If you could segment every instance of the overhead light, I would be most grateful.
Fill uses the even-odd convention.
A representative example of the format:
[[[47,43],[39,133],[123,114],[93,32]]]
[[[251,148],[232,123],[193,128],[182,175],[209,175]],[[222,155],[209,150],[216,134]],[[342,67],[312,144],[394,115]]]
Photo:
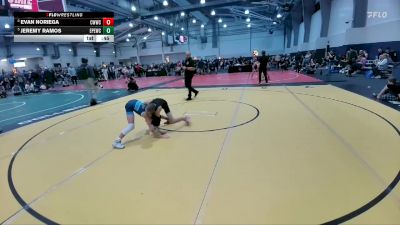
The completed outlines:
[[[92,51],[95,53],[96,53],[96,50]]]
[[[154,16],[154,20],[158,21],[157,20],[159,19],[158,16]]]
[[[277,18],[281,18],[282,16],[279,12],[277,15]]]
[[[273,21],[273,24],[276,25],[278,23],[275,21]]]
[[[185,12],[182,11],[180,14],[181,17],[184,17],[185,16]]]
[[[133,23],[129,23],[129,27],[133,27]]]
[[[129,33],[128,36],[129,37],[133,36]]]
[[[247,17],[246,22],[250,22],[250,18],[248,18]]]
[[[10,29],[10,26],[7,22],[4,26],[5,29]]]
[[[248,15],[249,14],[249,10],[247,8],[244,12],[244,14]]]
[[[173,25],[173,23],[168,24],[172,27]]]
[[[204,0],[200,0],[200,4],[205,4],[206,1]]]
[[[146,36],[142,38],[145,40],[147,40],[147,36]]]
[[[164,6],[168,6],[168,1],[166,0],[164,0],[163,3]]]
[[[3,62],[6,62],[8,60],[5,58],[0,60]]]
[[[216,15],[216,14],[215,10],[212,10],[211,13],[212,16]]]
[[[72,49],[67,50],[70,52],[72,52]]]
[[[115,54],[115,51],[113,51],[113,54]]]
[[[26,60],[28,58],[20,58],[17,60]]]
[[[37,51],[40,51],[40,48],[36,48]]]
[[[135,6],[136,5],[132,5],[131,7],[131,11],[135,11],[134,12],[137,10]]]
[[[149,27],[147,31],[149,32],[152,32],[152,29],[150,28]]]
[[[129,42],[131,40],[128,38],[126,38],[126,42]]]
[[[204,28],[206,26],[203,24],[201,24],[201,28]]]
[[[223,27],[226,28],[227,26],[227,24],[224,24]]]
[[[184,29],[185,28],[181,27],[181,31],[184,31]]]
[[[193,19],[192,22],[194,24],[197,22],[196,19]]]
[[[251,26],[251,24],[247,24],[247,27],[250,28]]]
[[[222,23],[222,18],[219,18],[218,21],[220,23]]]
[[[165,34],[164,30],[161,34],[164,36]]]

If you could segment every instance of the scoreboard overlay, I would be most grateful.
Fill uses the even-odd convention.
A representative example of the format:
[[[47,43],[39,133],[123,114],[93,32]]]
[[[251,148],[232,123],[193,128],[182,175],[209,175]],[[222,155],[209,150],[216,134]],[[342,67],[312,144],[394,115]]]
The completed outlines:
[[[14,42],[114,42],[114,12],[14,12]]]

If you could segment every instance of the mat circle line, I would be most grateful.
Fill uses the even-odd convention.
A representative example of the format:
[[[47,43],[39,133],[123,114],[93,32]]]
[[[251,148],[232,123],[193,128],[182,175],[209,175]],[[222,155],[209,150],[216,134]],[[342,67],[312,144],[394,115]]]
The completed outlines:
[[[218,131],[227,129],[234,128],[245,125],[253,121],[259,117],[260,113],[259,109],[256,107],[250,104],[237,101],[217,100],[205,100],[203,101],[193,101],[193,103],[196,102],[231,102],[239,104],[246,105],[252,108],[256,111],[256,115],[252,118],[249,120],[236,125],[220,128],[204,130],[192,130],[188,131],[174,130],[161,127],[159,128],[162,130],[173,132],[181,132],[192,133],[209,132]],[[178,103],[176,104],[171,104],[171,106],[176,105],[181,105],[186,103]]]
[[[40,131],[25,142],[16,152],[13,156],[9,164],[7,174],[8,178],[8,182],[10,190],[17,201],[30,215],[42,222],[46,224],[53,224],[57,225],[61,223],[59,223],[52,220],[30,207],[28,203],[21,197],[15,187],[12,176],[12,171],[15,160],[18,155],[25,146],[36,137],[47,130],[53,127],[66,121],[87,113],[98,109],[94,109],[76,115],[65,119],[54,124]],[[400,169],[398,173],[390,184],[377,196],[359,208],[344,215],[329,221],[321,224],[338,224],[346,222],[360,215],[366,211],[373,207],[385,198],[396,186],[400,180]],[[300,93],[294,93],[297,94],[319,98],[338,102],[342,103],[364,110],[373,114],[380,118],[391,126],[396,132],[400,137],[400,130],[392,123],[387,119],[379,114],[373,111],[357,105],[348,102],[322,96]],[[8,220],[7,218],[5,221],[1,222],[1,224]]]
[[[19,105],[18,105],[8,109],[2,110],[0,110],[0,112],[3,112],[18,108],[23,106],[26,105],[26,102],[12,102],[8,103],[4,103],[0,104],[1,105],[6,105],[10,104],[23,103]]]

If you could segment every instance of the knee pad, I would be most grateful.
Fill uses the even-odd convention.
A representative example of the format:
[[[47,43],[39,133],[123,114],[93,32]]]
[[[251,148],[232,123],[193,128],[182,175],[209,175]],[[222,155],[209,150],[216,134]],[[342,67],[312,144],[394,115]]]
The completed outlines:
[[[128,126],[124,128],[121,133],[125,135],[126,135],[135,128],[135,127],[134,123],[130,123],[127,125]]]
[[[156,116],[152,116],[152,125],[157,127],[160,126],[161,120],[161,118]]]

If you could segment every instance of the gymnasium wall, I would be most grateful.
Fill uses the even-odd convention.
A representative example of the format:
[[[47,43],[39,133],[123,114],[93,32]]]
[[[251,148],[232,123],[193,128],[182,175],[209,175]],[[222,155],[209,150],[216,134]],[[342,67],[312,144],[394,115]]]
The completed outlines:
[[[366,47],[374,52],[379,47],[390,47],[399,51],[400,33],[400,0],[368,0],[368,12],[386,12],[387,16],[383,18],[376,17],[374,18],[367,15],[366,26],[361,28],[352,28],[353,14],[353,1],[349,0],[332,0],[328,34],[326,38],[321,38],[320,35],[322,20],[320,10],[314,13],[311,20],[310,38],[309,43],[303,43],[304,33],[304,26],[302,22],[299,26],[299,42],[298,46],[293,46],[293,41],[290,48],[285,49],[286,53],[301,51],[313,50],[326,48],[327,44],[334,48],[339,50],[340,52],[352,45],[360,47]],[[291,34],[293,40],[293,32]]]
[[[104,62],[105,63],[109,63],[111,62],[118,63],[113,53],[114,49],[112,44],[106,44],[100,47],[100,57],[96,57],[96,53],[94,51],[93,45],[87,44],[79,44],[77,50],[77,57],[74,57],[72,50],[70,53],[69,49],[72,49],[72,45],[68,44],[60,44],[59,47],[60,57],[55,59],[51,57],[54,55],[54,50],[53,45],[47,45],[47,56],[43,56],[43,46],[39,44],[23,43],[19,43],[17,44],[12,44],[11,49],[13,55],[12,58],[16,60],[23,58],[27,58],[25,61],[27,67],[23,68],[27,70],[32,69],[39,65],[43,67],[45,66],[52,67],[56,63],[60,63],[64,66],[66,66],[66,63],[70,63],[75,66],[79,66],[81,63],[81,58],[83,57],[88,59],[90,64],[93,65],[94,64],[99,65]],[[0,70],[2,69],[8,71],[12,69],[11,64],[7,63],[9,62],[0,61]],[[0,59],[5,59],[7,54],[5,46],[0,46]],[[39,51],[35,50],[39,47]]]
[[[276,30],[273,34],[265,33],[248,33],[239,35],[225,36],[220,36],[217,48],[212,48],[211,36],[207,37],[207,43],[201,43],[200,39],[190,39],[188,43],[171,47],[167,46],[162,47],[161,41],[155,40],[146,41],[146,47],[145,49],[133,47],[131,42],[118,44],[117,58],[123,60],[127,60],[135,58],[139,55],[140,61],[143,64],[148,64],[150,59],[155,60],[151,62],[157,63],[162,62],[163,56],[178,54],[184,56],[185,51],[190,51],[194,57],[227,57],[250,56],[252,51],[255,49],[260,51],[265,50],[271,54],[276,54],[281,52],[284,50],[283,41],[283,33]],[[171,61],[181,60],[184,58],[170,57]],[[142,61],[143,58],[146,61]]]

